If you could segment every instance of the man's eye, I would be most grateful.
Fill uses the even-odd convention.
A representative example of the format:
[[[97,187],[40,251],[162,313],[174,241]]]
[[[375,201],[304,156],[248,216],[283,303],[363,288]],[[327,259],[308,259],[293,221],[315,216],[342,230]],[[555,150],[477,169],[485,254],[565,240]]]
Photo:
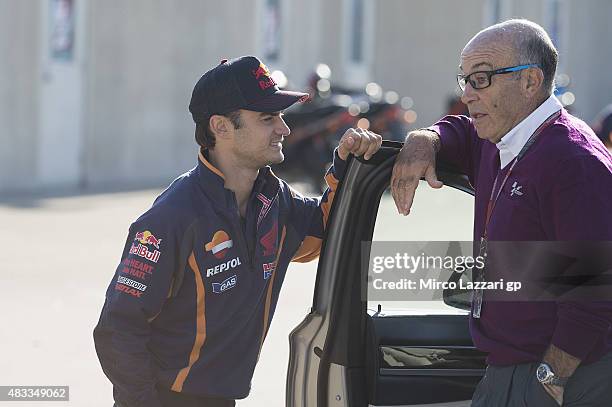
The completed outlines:
[[[486,84],[488,79],[486,74],[479,74],[473,76],[473,80],[478,84]]]

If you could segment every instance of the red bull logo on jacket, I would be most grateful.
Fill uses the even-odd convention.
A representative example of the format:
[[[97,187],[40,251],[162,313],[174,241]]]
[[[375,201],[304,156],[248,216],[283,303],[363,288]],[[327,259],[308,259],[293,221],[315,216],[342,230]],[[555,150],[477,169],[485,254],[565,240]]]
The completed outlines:
[[[162,239],[157,239],[150,231],[146,230],[146,231],[137,233],[134,240],[138,241],[142,244],[147,245],[151,245],[155,247],[155,248],[159,250]]]
[[[205,248],[207,252],[211,252],[215,257],[220,259],[224,258],[228,250],[233,246],[233,242],[225,231],[221,230],[215,232],[211,241],[205,244]]]
[[[161,243],[162,239],[156,238],[150,231],[146,230],[147,231],[136,233],[134,240],[130,249],[129,253],[146,259],[154,263],[157,263],[161,254],[159,250]],[[150,250],[148,246],[153,246],[156,250]]]

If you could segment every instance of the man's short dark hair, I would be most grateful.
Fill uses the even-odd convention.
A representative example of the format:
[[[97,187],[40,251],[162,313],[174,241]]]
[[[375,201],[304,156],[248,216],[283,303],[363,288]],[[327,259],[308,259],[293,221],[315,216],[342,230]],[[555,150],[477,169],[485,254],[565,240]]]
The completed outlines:
[[[554,90],[554,83],[558,61],[558,52],[547,34],[543,31],[538,31],[534,30],[524,37],[524,41],[521,48],[519,48],[519,54],[522,60],[529,61],[524,63],[535,63],[539,65],[543,73],[543,88],[551,94]]]
[[[543,72],[543,88],[549,95],[553,93],[555,88],[554,83],[558,61],[558,52],[546,31],[539,25],[531,21],[523,19],[513,19],[488,27],[507,33],[512,33],[513,46],[517,54],[516,65],[531,64],[538,64]]]
[[[209,125],[210,117],[205,121],[196,123],[195,136],[196,141],[202,148],[207,149],[213,149],[216,143],[216,139],[214,134],[211,130]],[[240,112],[236,110],[222,115],[228,118],[232,124],[235,129],[240,129],[243,124],[242,124]]]

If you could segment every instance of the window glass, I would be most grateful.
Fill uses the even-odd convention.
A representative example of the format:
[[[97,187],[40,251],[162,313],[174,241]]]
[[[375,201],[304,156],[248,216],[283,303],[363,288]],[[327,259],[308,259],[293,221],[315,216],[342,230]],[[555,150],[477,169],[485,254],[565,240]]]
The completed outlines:
[[[372,271],[374,257],[382,253],[377,247],[384,245],[398,245],[398,247],[407,247],[416,245],[427,246],[431,253],[441,250],[442,254],[447,252],[446,247],[452,244],[454,256],[460,255],[469,256],[473,255],[471,246],[473,225],[473,210],[474,201],[471,195],[447,186],[437,190],[430,188],[425,181],[421,181],[417,190],[410,214],[406,216],[399,216],[389,189],[382,195],[372,239],[372,250],[370,254],[370,280],[374,275]],[[382,315],[456,314],[466,312],[445,304],[441,298],[426,300],[422,299],[405,301],[401,300],[402,294],[393,293],[390,300],[379,290],[375,290],[368,283],[368,308],[371,313],[377,311],[380,304]],[[461,242],[461,245],[449,242]]]

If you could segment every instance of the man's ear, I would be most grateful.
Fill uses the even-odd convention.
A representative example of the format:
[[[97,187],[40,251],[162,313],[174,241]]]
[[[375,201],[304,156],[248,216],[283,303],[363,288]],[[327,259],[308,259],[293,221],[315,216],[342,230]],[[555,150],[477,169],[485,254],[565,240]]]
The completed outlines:
[[[542,70],[538,68],[534,67],[533,68],[529,68],[523,71],[523,89],[526,95],[530,98],[539,93],[542,89],[544,78]]]
[[[212,115],[209,120],[209,126],[215,137],[225,139],[231,137],[231,130],[233,130],[233,127],[227,117],[220,115]]]

